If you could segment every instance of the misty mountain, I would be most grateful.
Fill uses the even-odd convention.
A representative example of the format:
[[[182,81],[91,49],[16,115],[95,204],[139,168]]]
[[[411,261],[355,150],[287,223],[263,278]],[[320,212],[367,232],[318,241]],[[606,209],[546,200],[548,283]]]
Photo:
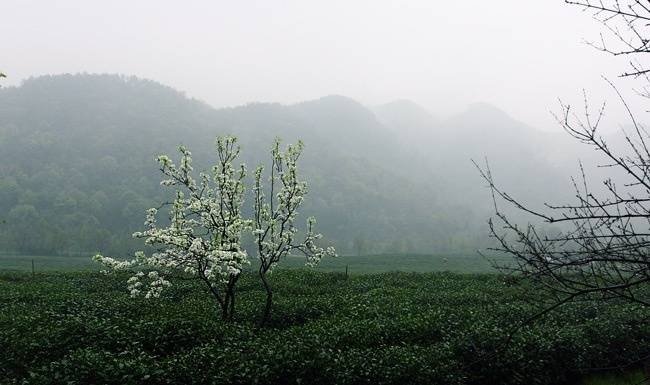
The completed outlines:
[[[394,133],[402,147],[410,147],[414,146],[421,151],[431,146],[431,143],[439,139],[440,129],[440,121],[424,108],[409,100],[402,99],[374,107],[373,110],[378,120],[384,125],[391,129]]]
[[[477,104],[450,119],[440,120],[412,102],[402,100],[370,109],[344,96],[329,96],[292,105],[254,103],[234,108],[216,109],[156,82],[114,75],[60,75],[27,79],[20,87],[0,88],[0,251],[39,253],[103,252],[123,255],[142,246],[129,235],[142,226],[145,209],[165,199],[154,157],[162,152],[174,156],[176,146],[183,143],[193,151],[196,169],[208,169],[214,159],[213,141],[216,135],[238,135],[242,146],[242,160],[252,169],[257,163],[268,164],[270,145],[277,135],[287,143],[302,139],[306,145],[301,169],[311,189],[301,213],[317,216],[320,231],[343,253],[414,252],[444,252],[469,250],[486,245],[485,221],[491,212],[490,195],[470,160],[488,157],[496,178],[506,188],[535,203],[567,195],[557,185],[566,185],[567,168],[548,158],[560,140],[520,123],[493,106]]]

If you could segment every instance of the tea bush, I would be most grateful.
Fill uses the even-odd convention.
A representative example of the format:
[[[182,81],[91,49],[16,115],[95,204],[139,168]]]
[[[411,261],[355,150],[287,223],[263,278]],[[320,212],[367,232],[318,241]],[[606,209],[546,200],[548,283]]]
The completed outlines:
[[[265,292],[253,276],[243,276],[239,291],[238,308],[234,324],[220,321],[217,308],[196,283],[179,282],[159,300],[131,299],[124,288],[124,276],[106,276],[96,273],[0,274],[0,382],[11,384],[89,384],[333,384],[559,384],[569,382],[590,368],[605,367],[627,362],[649,352],[650,340],[649,310],[632,304],[585,302],[568,305],[519,331],[504,350],[503,342],[511,327],[538,311],[527,287],[510,283],[496,275],[485,275],[392,273],[346,277],[342,274],[278,269],[271,275],[277,291],[275,312],[268,328],[256,329],[255,322],[261,314],[258,305]]]

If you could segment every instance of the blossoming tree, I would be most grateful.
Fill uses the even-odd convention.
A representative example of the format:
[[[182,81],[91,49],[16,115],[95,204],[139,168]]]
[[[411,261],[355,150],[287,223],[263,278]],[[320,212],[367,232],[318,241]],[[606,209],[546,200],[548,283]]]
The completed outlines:
[[[193,175],[191,152],[183,146],[179,147],[180,162],[177,166],[167,155],[158,156],[160,169],[166,179],[162,180],[161,185],[175,189],[175,197],[169,210],[169,224],[161,227],[157,221],[158,208],[148,209],[144,231],[134,233],[134,237],[143,238],[146,244],[157,247],[158,251],[148,255],[142,252],[137,252],[132,260],[122,261],[97,254],[94,259],[112,270],[130,270],[134,273],[126,284],[132,296],[158,297],[164,288],[171,285],[170,278],[182,276],[196,279],[202,282],[218,304],[223,320],[231,320],[235,309],[235,287],[244,266],[250,263],[246,252],[241,248],[241,235],[250,225],[250,221],[243,219],[241,212],[245,190],[243,181],[246,175],[245,165],[234,168],[233,163],[239,155],[240,148],[235,137],[218,137],[216,141],[216,151],[218,162],[209,173],[200,173],[197,180]]]
[[[158,209],[152,208],[147,211],[144,231],[132,234],[159,250],[149,255],[137,251],[133,259],[124,261],[97,254],[94,259],[107,267],[107,271],[130,271],[134,273],[126,282],[132,298],[142,295],[146,298],[159,297],[163,290],[170,285],[173,278],[189,278],[201,281],[218,304],[223,320],[232,320],[235,308],[235,288],[244,266],[250,264],[247,252],[241,246],[242,233],[251,228],[259,259],[259,275],[267,294],[261,326],[267,322],[271,313],[273,292],[267,274],[289,253],[301,253],[307,257],[307,265],[314,266],[324,256],[336,256],[333,247],[321,248],[315,243],[323,236],[314,232],[315,218],[309,217],[303,237],[299,240],[295,221],[307,190],[307,184],[298,178],[297,163],[303,148],[302,142],[288,146],[284,152],[280,150],[280,141],[276,139],[271,152],[272,160],[268,182],[268,198],[263,181],[264,168],[260,165],[255,171],[253,220],[243,219],[242,208],[244,202],[246,169],[242,163],[237,169],[233,165],[240,152],[236,137],[217,137],[216,152],[219,161],[209,173],[200,173],[197,181],[194,175],[190,150],[179,146],[180,161],[177,166],[166,154],[158,157],[161,171],[165,177],[160,184],[175,189],[173,202],[169,203],[169,224],[160,227],[157,220]]]
[[[298,229],[295,224],[298,211],[308,190],[306,182],[299,179],[298,175],[297,164],[303,148],[303,143],[299,141],[296,145],[288,145],[285,151],[280,150],[280,141],[276,138],[271,152],[272,161],[266,190],[263,181],[264,168],[259,165],[254,174],[255,182],[253,190],[254,198],[254,217],[252,223],[252,231],[257,249],[260,263],[258,273],[266,291],[266,301],[261,322],[262,326],[267,323],[271,315],[273,292],[267,274],[279,263],[282,258],[291,253],[300,253],[306,257],[306,264],[312,266],[317,264],[323,256],[336,256],[335,250],[331,247],[325,248],[317,246],[315,242],[323,236],[314,232],[315,218],[309,217],[307,221],[307,226],[302,238],[298,241]]]

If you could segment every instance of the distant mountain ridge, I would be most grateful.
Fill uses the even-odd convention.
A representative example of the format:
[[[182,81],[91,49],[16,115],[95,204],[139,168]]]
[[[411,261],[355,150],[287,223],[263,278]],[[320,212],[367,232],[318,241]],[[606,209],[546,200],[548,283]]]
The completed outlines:
[[[198,167],[207,168],[213,160],[213,140],[216,135],[233,134],[240,137],[243,159],[251,167],[259,162],[268,163],[268,149],[276,135],[291,143],[300,138],[307,144],[301,166],[311,190],[302,213],[317,216],[321,232],[343,253],[412,252],[444,252],[474,249],[486,245],[485,221],[491,210],[489,195],[470,160],[488,156],[504,186],[533,199],[554,198],[558,193],[552,182],[565,175],[544,156],[548,144],[544,134],[520,123],[494,107],[479,104],[449,119],[439,120],[412,101],[401,100],[371,109],[349,98],[335,95],[291,105],[257,103],[231,108],[216,109],[154,81],[115,75],[58,75],[30,79],[19,87],[0,88],[0,216],[6,223],[0,226],[0,251],[39,253],[98,252],[125,254],[141,247],[129,234],[141,227],[144,210],[164,198],[153,156],[160,153],[174,154],[177,144],[185,144],[193,151]],[[505,141],[514,145],[503,147]]]

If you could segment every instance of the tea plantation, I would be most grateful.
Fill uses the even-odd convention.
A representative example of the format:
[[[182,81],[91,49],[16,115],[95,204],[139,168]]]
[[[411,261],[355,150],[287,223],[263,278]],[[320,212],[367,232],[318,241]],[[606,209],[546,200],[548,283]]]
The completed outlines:
[[[274,313],[269,328],[255,328],[264,292],[252,275],[242,277],[234,324],[220,322],[216,307],[200,286],[188,281],[176,284],[157,300],[131,299],[125,289],[126,276],[107,276],[94,272],[44,273],[0,273],[0,383],[15,384],[397,384],[571,384],[594,370],[633,361],[650,351],[650,310],[631,304],[603,304],[587,301],[571,304],[530,325],[522,328],[504,348],[503,342],[511,328],[539,310],[529,288],[495,275],[439,273],[390,273],[347,276],[343,274],[297,270],[278,270],[271,275],[276,291]]]

